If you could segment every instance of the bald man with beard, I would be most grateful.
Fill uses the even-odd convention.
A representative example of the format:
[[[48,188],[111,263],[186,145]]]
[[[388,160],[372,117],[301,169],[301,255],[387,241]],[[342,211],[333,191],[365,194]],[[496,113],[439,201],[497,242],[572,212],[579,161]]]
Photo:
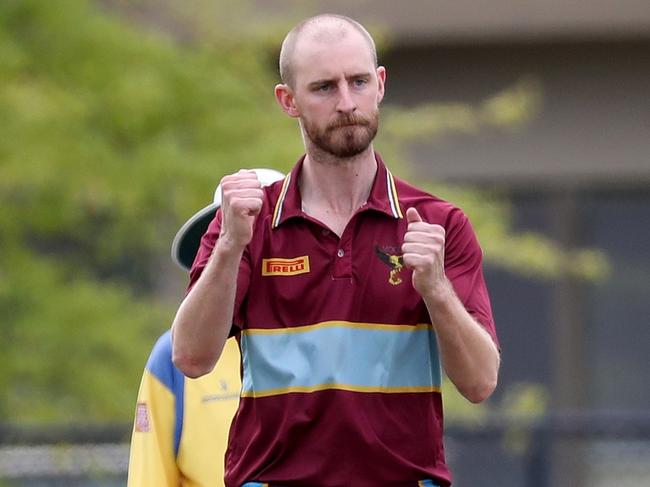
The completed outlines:
[[[393,176],[372,145],[379,126],[379,105],[385,93],[386,69],[378,65],[374,41],[365,28],[351,18],[328,14],[310,18],[297,25],[284,39],[280,56],[281,83],[275,87],[275,97],[285,114],[297,120],[306,151],[285,179],[263,189],[254,172],[243,170],[222,179],[223,204],[205,235],[190,274],[189,291],[173,322],[173,361],[190,378],[212,370],[229,335],[237,338],[242,356],[242,388],[239,406],[231,428],[225,467],[227,487],[254,486],[449,486],[452,480],[444,457],[441,376],[443,369],[462,395],[475,404],[488,398],[496,386],[500,357],[490,302],[482,271],[482,253],[468,219],[460,209]]]

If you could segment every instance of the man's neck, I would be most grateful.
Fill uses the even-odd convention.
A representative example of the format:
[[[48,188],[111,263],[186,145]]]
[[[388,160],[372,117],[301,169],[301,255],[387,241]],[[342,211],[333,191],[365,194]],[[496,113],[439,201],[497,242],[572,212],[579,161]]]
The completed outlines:
[[[365,151],[352,158],[340,159],[308,151],[304,161],[299,184],[304,212],[311,214],[319,214],[328,213],[350,218],[355,211],[365,204],[369,196],[377,169],[377,165],[372,144]]]

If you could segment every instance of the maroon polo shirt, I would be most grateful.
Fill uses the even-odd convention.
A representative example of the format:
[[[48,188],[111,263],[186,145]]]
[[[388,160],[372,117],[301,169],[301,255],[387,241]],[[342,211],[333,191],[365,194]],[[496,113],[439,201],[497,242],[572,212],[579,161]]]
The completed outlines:
[[[302,212],[298,180],[304,157],[285,179],[265,188],[264,203],[239,269],[233,326],[242,354],[242,391],[239,409],[232,423],[226,461],[226,486],[238,487],[248,481],[278,486],[399,486],[450,485],[451,479],[443,452],[443,421],[439,351],[426,306],[412,285],[411,271],[402,266],[401,247],[408,223],[404,215],[408,207],[415,207],[426,222],[442,225],[446,229],[445,272],[466,309],[497,341],[488,294],[482,272],[482,253],[468,219],[459,209],[392,176],[377,155],[377,171],[368,201],[352,217],[340,238],[320,222]],[[207,262],[220,230],[221,214],[219,210],[203,239],[191,272],[190,287],[196,282]]]

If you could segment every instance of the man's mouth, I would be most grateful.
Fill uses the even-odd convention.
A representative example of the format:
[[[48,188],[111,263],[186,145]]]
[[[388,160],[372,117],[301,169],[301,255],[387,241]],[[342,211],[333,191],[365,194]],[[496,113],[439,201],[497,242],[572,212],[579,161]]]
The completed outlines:
[[[342,128],[359,126],[364,125],[361,121],[351,121],[349,122],[344,122],[336,123],[331,126],[332,129]]]

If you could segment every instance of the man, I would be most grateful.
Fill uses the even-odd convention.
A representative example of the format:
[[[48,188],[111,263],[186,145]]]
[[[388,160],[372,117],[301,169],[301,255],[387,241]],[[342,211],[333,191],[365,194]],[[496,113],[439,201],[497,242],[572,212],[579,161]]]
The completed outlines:
[[[460,210],[393,177],[371,145],[378,128],[378,106],[384,95],[386,69],[377,65],[374,42],[363,26],[343,16],[324,15],[304,20],[285,37],[280,54],[281,81],[274,93],[285,114],[298,119],[306,152],[283,182],[262,189],[254,174],[244,170],[223,179],[223,206],[204,237],[190,275],[190,291],[178,311],[173,324],[175,362],[187,375],[200,376],[212,368],[228,335],[236,335],[242,355],[242,395],[230,434],[226,465],[226,486],[448,486],[451,481],[443,453],[440,362],[459,391],[473,403],[487,398],[496,386],[499,358],[491,309],[481,269],[481,252],[468,220]]]
[[[230,424],[238,403],[241,386],[239,371],[239,353],[235,339],[227,341],[218,363],[211,372],[197,379],[188,379],[172,362],[171,332],[167,331],[157,341],[147,362],[139,389],[131,442],[128,478],[128,487],[214,487],[223,486],[224,468],[223,463]],[[212,203],[195,213],[178,231],[172,244],[172,260],[185,270],[189,270],[198,250],[200,239],[221,204],[221,188],[217,186]],[[255,173],[262,184],[267,185],[284,177],[283,173],[270,169],[254,169]]]

